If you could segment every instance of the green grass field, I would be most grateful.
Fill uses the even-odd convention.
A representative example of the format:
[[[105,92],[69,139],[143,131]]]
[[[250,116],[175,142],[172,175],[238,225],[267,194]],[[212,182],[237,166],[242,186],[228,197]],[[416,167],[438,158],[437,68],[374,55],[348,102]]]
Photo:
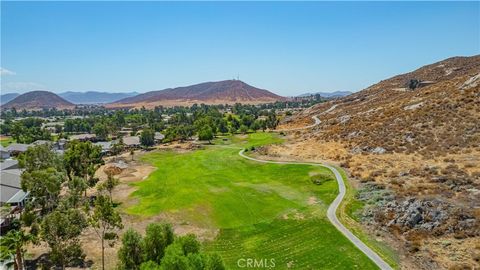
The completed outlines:
[[[238,136],[215,140],[216,146],[208,146],[204,149],[186,153],[179,153],[171,151],[156,151],[143,156],[143,160],[152,164],[158,168],[145,180],[135,184],[138,188],[132,195],[139,203],[127,209],[128,213],[141,216],[151,216],[166,212],[180,221],[201,227],[219,229],[219,233],[215,240],[204,244],[206,251],[219,253],[224,259],[230,269],[238,269],[237,262],[240,258],[275,259],[275,269],[365,269],[376,269],[375,265],[359,251],[331,225],[326,217],[326,209],[337,193],[337,185],[330,171],[322,167],[303,165],[262,164],[242,158],[237,154],[240,148],[276,143],[281,143],[281,139],[270,133],[257,133],[246,136]],[[319,174],[328,175],[332,180],[324,182],[320,185],[312,184],[312,178]]]
[[[6,147],[11,144],[15,142],[15,140],[13,138],[9,137],[4,137],[0,139],[0,144],[4,147]]]

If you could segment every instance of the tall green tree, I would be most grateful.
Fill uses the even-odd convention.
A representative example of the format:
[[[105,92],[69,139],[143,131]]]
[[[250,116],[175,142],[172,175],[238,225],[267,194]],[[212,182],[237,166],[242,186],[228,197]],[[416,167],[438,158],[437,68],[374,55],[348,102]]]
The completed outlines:
[[[68,176],[70,180],[74,176],[82,177],[87,185],[90,187],[94,187],[98,179],[94,177],[95,173],[99,166],[103,163],[101,151],[101,147],[93,145],[91,142],[80,142],[75,140],[75,141],[70,142],[68,147],[64,154],[64,165]],[[85,197],[86,195],[86,189],[85,191]]]
[[[61,159],[52,149],[51,145],[44,144],[33,146],[28,148],[27,151],[19,156],[19,164],[25,171],[30,172],[38,170],[42,170],[50,168],[54,168],[60,171],[63,170],[63,165]]]
[[[103,195],[99,195],[95,201],[95,206],[91,215],[89,219],[89,222],[92,227],[101,241],[102,257],[102,269],[105,269],[105,241],[109,241],[112,246],[113,242],[117,237],[117,231],[123,227],[121,218],[119,214],[115,210],[111,199]]]
[[[64,173],[60,172],[53,168],[43,169],[23,172],[21,176],[21,186],[24,191],[29,191],[34,200],[30,202],[35,208],[40,208],[41,215],[53,211],[58,203],[62,184],[66,178]]]
[[[76,176],[75,176],[70,179],[68,179],[67,184],[68,189],[67,192],[66,196],[64,197],[62,201],[66,206],[67,207],[71,207],[75,208],[79,207],[82,201],[82,194],[87,190],[88,186],[84,179],[84,178]]]
[[[173,243],[174,239],[174,234],[171,225],[167,224],[162,224],[152,223],[147,226],[146,231],[146,235],[144,239],[146,261],[153,261],[159,265],[165,253],[165,250],[167,246]]]
[[[103,141],[107,139],[108,137],[108,127],[103,123],[96,123],[93,127],[92,129],[95,134],[97,139]]]
[[[102,191],[107,191],[109,195],[110,200],[112,200],[112,193],[116,186],[119,184],[119,180],[112,175],[114,174],[108,173],[107,175],[107,179],[99,185],[99,190]]]
[[[121,153],[125,149],[125,145],[123,141],[123,138],[119,138],[119,140],[115,143],[112,146],[112,153],[116,156]]]
[[[145,147],[149,147],[153,146],[155,142],[154,139],[155,134],[153,130],[149,129],[144,129],[141,134],[140,137],[140,141],[141,145]]]
[[[118,251],[119,267],[120,269],[129,270],[137,270],[140,266],[144,260],[144,248],[142,236],[139,233],[132,229],[128,229],[124,234],[122,238],[122,245]]]
[[[41,227],[41,238],[49,245],[50,249],[49,257],[53,263],[61,266],[63,270],[69,263],[80,261],[84,259],[84,254],[80,244],[79,236],[87,225],[84,215],[77,209],[69,209],[64,211],[56,210],[44,217]]]
[[[199,140],[205,140],[209,142],[213,139],[214,135],[212,130],[211,128],[207,126],[208,127],[204,127],[198,132]]]

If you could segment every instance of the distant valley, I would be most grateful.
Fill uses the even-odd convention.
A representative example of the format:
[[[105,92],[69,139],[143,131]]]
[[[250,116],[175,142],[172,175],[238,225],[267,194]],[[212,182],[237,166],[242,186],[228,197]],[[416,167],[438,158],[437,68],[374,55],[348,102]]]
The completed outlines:
[[[353,93],[354,92],[348,91],[336,91],[332,92],[324,92],[306,93],[296,96],[299,97],[306,97],[316,95],[320,95],[321,97],[328,98],[334,98],[347,96]]]
[[[80,92],[69,91],[58,94],[58,95],[68,101],[75,104],[98,104],[109,103],[114,102],[118,100],[134,96],[140,94],[137,92],[129,92],[125,93],[119,92],[115,93],[105,92],[94,91]]]
[[[65,100],[74,104],[99,104],[110,103],[125,98],[134,96],[140,94],[137,92],[129,92],[123,93],[121,92],[115,93],[96,91],[78,92],[80,91],[69,91],[56,94],[57,95]],[[0,96],[1,104],[2,105],[12,100],[20,95],[19,93],[8,93]]]

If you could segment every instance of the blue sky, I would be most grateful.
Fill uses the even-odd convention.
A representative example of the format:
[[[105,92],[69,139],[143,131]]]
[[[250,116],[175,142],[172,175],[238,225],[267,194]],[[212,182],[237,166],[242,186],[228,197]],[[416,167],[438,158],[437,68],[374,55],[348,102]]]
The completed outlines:
[[[480,53],[480,2],[9,2],[1,1],[1,85],[3,93],[46,89],[54,92],[95,90],[128,92],[133,91],[142,92],[209,81],[229,79],[239,76],[241,80],[258,87],[267,89],[282,95],[294,95],[306,92],[344,90],[357,91],[381,80],[445,58],[461,55],[466,56]]]

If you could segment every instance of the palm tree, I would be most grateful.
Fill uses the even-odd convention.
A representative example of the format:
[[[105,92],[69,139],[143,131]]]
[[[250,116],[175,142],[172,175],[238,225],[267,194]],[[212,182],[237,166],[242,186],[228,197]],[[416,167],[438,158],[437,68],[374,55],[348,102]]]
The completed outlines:
[[[24,254],[26,251],[24,247],[30,242],[34,241],[33,235],[29,234],[25,234],[24,230],[10,230],[4,237],[0,238],[0,261],[3,262],[8,261],[7,265],[13,265],[15,270],[23,270],[24,264]],[[13,259],[10,263],[9,261]]]

